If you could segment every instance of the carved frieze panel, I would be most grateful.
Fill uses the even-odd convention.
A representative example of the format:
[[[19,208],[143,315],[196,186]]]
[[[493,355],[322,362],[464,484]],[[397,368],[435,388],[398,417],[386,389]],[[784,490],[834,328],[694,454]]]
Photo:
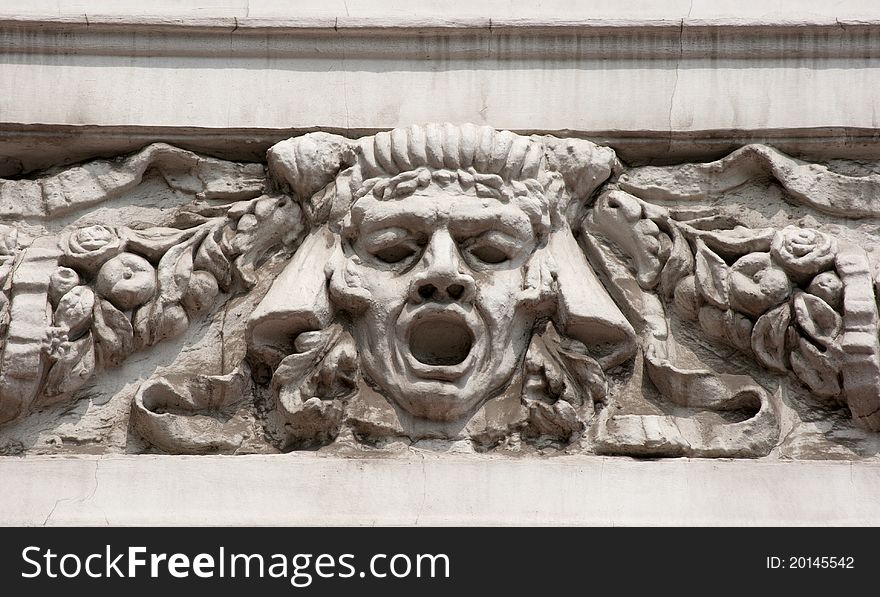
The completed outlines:
[[[316,132],[280,142],[269,150],[265,164],[234,164],[158,143],[114,160],[101,160],[0,183],[0,446],[3,453],[269,453],[303,449],[365,453],[421,448],[518,454],[592,453],[609,455],[798,458],[873,458],[880,447],[880,356],[876,287],[880,176],[876,164],[839,161],[817,164],[796,160],[768,146],[749,145],[714,163],[629,167],[611,149],[580,139],[520,135],[483,126],[440,124],[402,128],[356,139]]]

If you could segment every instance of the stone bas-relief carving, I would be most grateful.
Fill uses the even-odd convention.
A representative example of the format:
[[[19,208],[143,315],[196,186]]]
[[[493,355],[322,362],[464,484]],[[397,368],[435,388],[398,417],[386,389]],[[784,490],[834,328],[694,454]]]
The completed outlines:
[[[747,146],[714,163],[629,168],[609,149],[584,140],[520,135],[477,125],[411,126],[355,140],[317,132],[280,142],[268,151],[267,165],[230,163],[158,143],[130,156],[0,183],[0,423],[0,448],[5,453],[267,453],[299,449],[364,453],[418,448],[515,454],[593,453],[614,455],[797,458],[875,458],[880,444],[880,350],[877,324],[876,165],[837,161],[823,166],[795,160],[767,146]]]

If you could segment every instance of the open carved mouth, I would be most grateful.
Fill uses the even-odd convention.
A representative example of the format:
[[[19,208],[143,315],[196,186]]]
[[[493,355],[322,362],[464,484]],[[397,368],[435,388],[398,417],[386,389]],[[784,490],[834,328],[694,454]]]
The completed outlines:
[[[416,323],[412,326],[409,336],[409,348],[412,355],[418,362],[431,366],[453,366],[462,363],[469,355],[474,341],[471,331],[465,323],[456,317],[430,317]]]

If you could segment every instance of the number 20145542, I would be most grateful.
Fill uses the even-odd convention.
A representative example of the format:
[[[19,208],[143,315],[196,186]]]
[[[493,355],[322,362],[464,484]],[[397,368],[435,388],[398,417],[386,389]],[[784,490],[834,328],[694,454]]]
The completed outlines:
[[[788,556],[784,557],[768,556],[766,560],[767,569],[854,569],[854,557],[850,556]]]

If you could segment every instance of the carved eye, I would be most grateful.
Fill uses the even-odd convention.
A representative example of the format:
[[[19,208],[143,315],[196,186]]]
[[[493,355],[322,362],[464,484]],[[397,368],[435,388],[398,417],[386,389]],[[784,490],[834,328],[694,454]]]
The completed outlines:
[[[424,245],[424,241],[421,234],[398,227],[389,227],[369,232],[357,241],[361,255],[381,264],[401,266],[406,263],[410,263],[421,251]]]
[[[382,262],[390,264],[398,263],[412,256],[416,253],[416,248],[408,244],[397,244],[392,246],[383,248],[373,252],[373,255]]]
[[[459,239],[461,249],[464,255],[474,266],[497,265],[507,262],[515,257],[519,250],[519,241],[507,234],[494,230],[489,230],[475,237]]]
[[[498,264],[510,259],[506,252],[499,248],[488,244],[474,246],[469,248],[468,251],[471,255],[483,263],[492,264]]]

